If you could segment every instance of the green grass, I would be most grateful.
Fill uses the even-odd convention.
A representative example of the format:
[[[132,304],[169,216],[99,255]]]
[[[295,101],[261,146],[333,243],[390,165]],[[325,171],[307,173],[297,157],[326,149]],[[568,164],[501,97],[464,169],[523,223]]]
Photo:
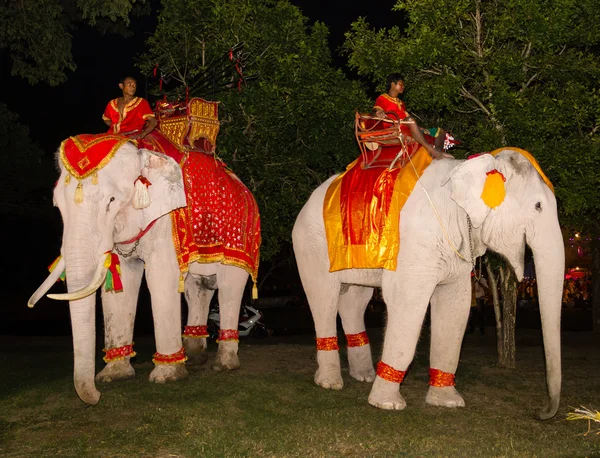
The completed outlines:
[[[457,385],[468,405],[462,409],[435,408],[426,405],[429,339],[424,335],[401,391],[409,406],[402,412],[381,411],[367,404],[370,385],[350,379],[342,354],[345,388],[340,391],[325,390],[314,385],[315,353],[312,337],[272,338],[260,342],[242,341],[240,348],[241,369],[230,373],[214,373],[207,368],[191,369],[189,379],[168,386],[148,383],[153,347],[151,339],[136,338],[136,380],[97,386],[104,393],[99,405],[87,408],[76,396],[72,382],[72,352],[69,338],[0,338],[0,457],[80,456],[99,457],[349,457],[600,457],[600,436],[592,433],[584,437],[588,424],[583,421],[565,421],[566,413],[579,405],[600,408],[600,348],[598,337],[586,332],[563,335],[563,396],[559,413],[553,420],[541,423],[530,416],[545,403],[543,349],[538,331],[517,330],[524,343],[517,346],[517,370],[511,371],[495,367],[495,336],[467,335],[457,376]],[[371,331],[374,354],[380,354],[380,330]]]

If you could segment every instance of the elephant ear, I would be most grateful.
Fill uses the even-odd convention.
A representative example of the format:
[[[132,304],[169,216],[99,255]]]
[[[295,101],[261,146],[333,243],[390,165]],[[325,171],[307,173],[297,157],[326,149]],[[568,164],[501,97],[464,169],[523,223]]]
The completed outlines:
[[[182,172],[181,168],[177,162],[168,156],[148,150],[140,149],[141,163],[141,182],[147,180],[147,189],[148,193],[147,197],[148,203],[142,208],[144,227],[160,217],[178,208],[186,206],[186,199]]]
[[[466,211],[469,216],[474,227],[480,227],[491,209],[482,199],[482,195],[487,177],[487,173],[495,169],[496,161],[490,154],[483,154],[465,161],[453,169],[449,175],[443,180],[442,185],[446,185],[449,181],[451,189],[451,198],[462,208]]]

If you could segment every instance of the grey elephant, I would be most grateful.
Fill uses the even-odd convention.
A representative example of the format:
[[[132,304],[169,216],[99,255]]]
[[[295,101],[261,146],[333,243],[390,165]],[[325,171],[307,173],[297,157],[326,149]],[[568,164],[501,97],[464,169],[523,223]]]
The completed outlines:
[[[464,406],[465,402],[455,387],[455,376],[470,306],[472,261],[489,249],[501,254],[509,261],[519,279],[523,278],[525,245],[530,245],[535,258],[547,371],[548,404],[538,415],[542,420],[556,415],[559,404],[561,384],[560,316],[564,268],[564,248],[553,190],[534,160],[530,160],[527,152],[512,148],[464,161],[448,159],[436,160],[425,170],[400,213],[400,244],[396,270],[374,269],[347,269],[330,272],[323,208],[326,192],[334,176],[315,190],[297,217],[293,231],[293,245],[303,286],[311,309],[316,329],[318,369],[314,381],[324,388],[341,389],[343,385],[337,341],[336,316],[339,311],[348,345],[349,373],[360,381],[374,381],[368,400],[371,405],[384,409],[405,409],[406,403],[400,393],[399,386],[413,358],[426,311],[431,302],[430,386],[426,398],[427,404],[450,407]],[[382,356],[375,372],[364,323],[364,313],[374,287],[381,287],[388,317]],[[489,175],[498,171],[504,179],[505,198],[493,210],[481,197]]]
[[[186,196],[181,166],[170,157],[137,147],[125,139],[114,146],[113,152],[90,174],[80,175],[81,180],[72,177],[78,173],[76,162],[58,158],[61,174],[54,190],[54,203],[60,210],[64,225],[61,255],[58,265],[28,301],[31,308],[50,288],[65,269],[69,293],[49,295],[53,299],[69,300],[73,334],[74,356],[74,380],[77,393],[86,404],[96,405],[101,397],[94,381],[108,382],[132,377],[135,373],[131,365],[133,332],[139,288],[144,274],[150,291],[156,340],[155,367],[150,375],[150,381],[160,383],[182,379],[187,376],[186,357],[198,362],[206,361],[206,326],[210,299],[217,288],[220,306],[222,334],[214,366],[216,370],[239,368],[237,332],[240,304],[249,274],[247,269],[218,258],[189,263],[187,272],[181,273],[171,213],[186,208]],[[95,291],[105,283],[108,273],[116,277],[115,264],[119,264],[123,292],[102,290],[107,355],[105,368],[95,377]],[[181,292],[183,279],[189,308],[188,327],[199,332],[189,332],[182,340],[181,323]],[[254,202],[250,194],[248,202]]]

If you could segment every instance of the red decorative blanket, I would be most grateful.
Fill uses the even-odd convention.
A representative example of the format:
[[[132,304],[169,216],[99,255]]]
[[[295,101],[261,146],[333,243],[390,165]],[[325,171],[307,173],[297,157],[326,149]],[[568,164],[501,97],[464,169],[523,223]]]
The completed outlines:
[[[259,260],[259,250],[261,241],[259,212],[258,207],[251,193],[232,171],[227,170],[224,164],[213,156],[190,151],[183,167],[184,178],[188,207],[172,211],[173,238],[181,271],[186,272],[190,262],[221,262],[240,267],[247,271],[256,283]]]

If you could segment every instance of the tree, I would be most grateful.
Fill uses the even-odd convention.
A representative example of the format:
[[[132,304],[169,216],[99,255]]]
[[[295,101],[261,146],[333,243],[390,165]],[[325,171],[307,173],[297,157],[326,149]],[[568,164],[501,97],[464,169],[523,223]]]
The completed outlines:
[[[341,71],[333,68],[327,43],[328,29],[323,23],[316,23],[310,27],[298,8],[285,1],[233,0],[164,0],[157,30],[148,41],[149,51],[142,59],[141,67],[150,75],[158,63],[159,72],[168,77],[162,90],[185,97],[187,86],[191,96],[216,97],[220,102],[221,129],[217,142],[217,153],[239,175],[256,197],[261,213],[263,244],[261,250],[261,260],[275,260],[277,253],[291,255],[290,242],[293,223],[300,209],[314,188],[333,172],[339,171],[359,154],[353,131],[354,111],[369,107],[369,102],[359,84],[348,80]],[[244,74],[258,76],[257,80],[229,90],[197,89],[196,83],[208,71],[211,64],[218,65],[231,47],[242,42],[246,63]]]
[[[425,120],[424,125],[442,125],[462,141],[465,148],[473,152],[488,151],[506,145],[517,145],[531,152],[554,184],[562,223],[596,227],[600,213],[600,196],[597,191],[600,183],[600,103],[597,81],[600,74],[600,30],[597,26],[600,19],[600,4],[594,0],[511,0],[504,2],[489,0],[399,0],[393,8],[406,14],[408,25],[404,31],[397,27],[374,31],[363,18],[356,21],[346,36],[345,48],[351,67],[359,73],[381,84],[390,71],[403,71],[408,82],[407,105]],[[517,282],[507,274],[502,282],[504,300],[513,300]]]
[[[149,11],[143,0],[4,0],[0,9],[0,49],[6,52],[12,61],[11,74],[28,80],[30,84],[44,82],[54,86],[64,82],[66,78],[66,71],[74,71],[76,67],[71,51],[72,33],[79,23],[96,27],[100,31],[127,34],[130,14],[142,14]]]

